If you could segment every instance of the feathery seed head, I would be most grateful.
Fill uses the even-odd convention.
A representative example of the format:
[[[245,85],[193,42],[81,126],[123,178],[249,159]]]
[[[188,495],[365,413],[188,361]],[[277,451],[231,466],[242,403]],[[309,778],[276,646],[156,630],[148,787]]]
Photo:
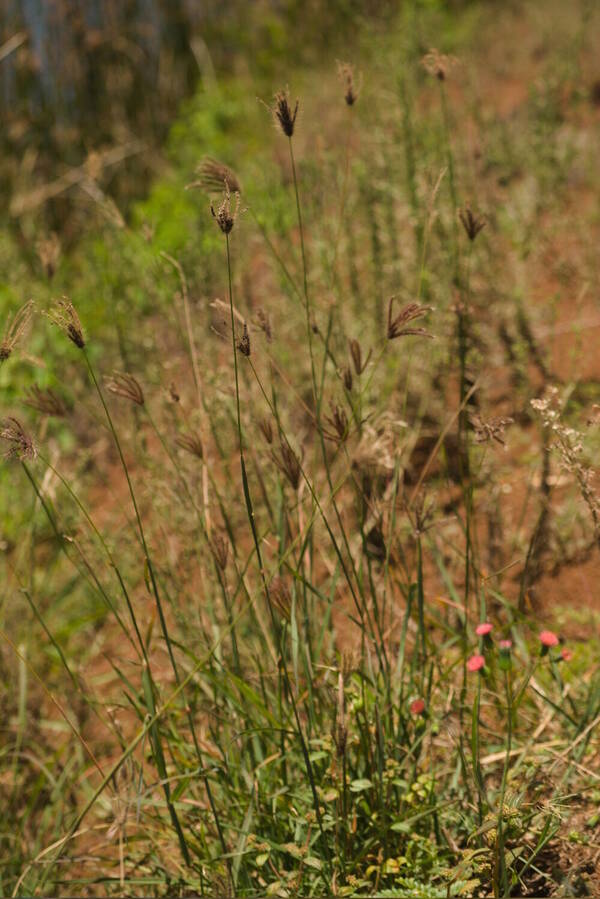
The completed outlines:
[[[269,419],[264,418],[259,421],[259,427],[265,439],[268,444],[273,444],[273,430],[271,422]]]
[[[0,363],[7,360],[12,353],[19,340],[23,335],[31,318],[34,306],[33,300],[29,300],[18,310],[12,318],[9,316],[2,341],[0,343]]]
[[[336,404],[332,404],[331,409],[331,416],[326,417],[326,421],[334,428],[335,434],[334,439],[338,442],[343,442],[346,438],[348,434],[348,419],[345,410]]]
[[[241,184],[235,172],[225,164],[219,161],[209,157],[205,157],[200,163],[196,171],[199,176],[198,180],[192,183],[189,187],[201,187],[208,193],[220,193],[227,189],[234,194],[242,194]]]
[[[258,325],[265,335],[268,343],[272,343],[273,336],[271,322],[269,315],[261,306],[257,311],[257,317]]]
[[[244,321],[242,335],[240,339],[236,343],[237,348],[244,356],[249,357],[251,353],[251,348],[249,335],[247,325]]]
[[[287,478],[294,490],[298,489],[301,477],[301,469],[299,461],[296,455],[286,440],[282,438],[280,442],[280,459],[275,459],[279,467]]]
[[[269,594],[274,605],[285,619],[289,620],[291,615],[291,608],[292,600],[289,586],[283,578],[279,576],[275,576],[271,582],[269,589]]]
[[[445,81],[451,70],[458,64],[458,60],[453,56],[441,54],[437,49],[433,48],[422,58],[421,62],[426,71],[435,77],[440,81]]]
[[[504,433],[507,426],[513,423],[513,418],[495,418],[485,421],[476,413],[472,412],[468,417],[473,428],[475,439],[477,443],[482,444],[493,440],[502,445],[505,445]]]
[[[343,369],[341,374],[345,389],[349,392],[353,391],[352,390],[353,384],[353,377],[351,368],[347,364]]]
[[[215,534],[212,539],[210,545],[213,556],[217,564],[222,571],[224,571],[227,565],[229,545],[228,541],[220,534]]]
[[[114,394],[130,400],[139,406],[143,406],[145,402],[143,391],[138,381],[131,375],[127,373],[114,372],[112,376],[105,379],[106,388],[110,392]]]
[[[73,304],[65,296],[62,299],[57,301],[54,307],[53,307],[45,313],[46,317],[54,324],[59,327],[76,346],[82,350],[85,346],[85,340],[81,323]]]
[[[38,241],[36,248],[40,261],[49,280],[53,278],[57,267],[61,249],[60,241],[56,233],[52,232],[48,237]]]
[[[344,98],[347,105],[352,107],[356,102],[359,95],[359,91],[355,84],[354,77],[354,71],[352,65],[346,62],[338,62],[338,74],[344,86]]]
[[[387,336],[390,341],[404,336],[422,336],[430,338],[433,336],[423,328],[406,327],[410,322],[421,318],[431,311],[433,307],[422,305],[418,303],[411,303],[405,306],[395,318],[393,316],[393,305],[395,297],[391,297],[389,302],[388,311],[388,321]]]
[[[9,447],[3,456],[7,459],[11,459],[15,458],[21,461],[36,459],[37,454],[37,450],[31,437],[25,430],[19,420],[14,417],[9,417],[4,420],[0,426],[0,438],[8,442]]]
[[[38,385],[34,385],[28,389],[25,400],[25,404],[45,415],[56,417],[62,417],[66,415],[66,406],[62,398],[55,393],[51,388],[42,389]]]
[[[216,211],[212,203],[210,207],[211,212],[223,234],[227,235],[232,231],[239,212],[239,193],[235,194],[236,200],[234,209],[232,209],[231,198],[231,193],[228,184],[226,183],[222,201]]]
[[[296,101],[293,113],[292,114],[291,103],[287,91],[280,90],[274,96],[275,104],[272,110],[275,118],[284,134],[290,139],[294,132],[294,128],[299,106],[299,100]]]
[[[486,225],[486,221],[484,217],[472,211],[468,203],[464,205],[466,206],[458,211],[459,217],[465,231],[470,241],[474,241],[477,236]]]
[[[367,366],[372,354],[372,350],[370,350],[363,364],[362,355],[362,350],[359,341],[355,339],[351,339],[349,342],[350,353],[356,374],[360,376]]]
[[[187,434],[179,435],[176,439],[176,443],[184,450],[200,459],[203,459],[203,445],[199,434],[195,431],[191,431]]]

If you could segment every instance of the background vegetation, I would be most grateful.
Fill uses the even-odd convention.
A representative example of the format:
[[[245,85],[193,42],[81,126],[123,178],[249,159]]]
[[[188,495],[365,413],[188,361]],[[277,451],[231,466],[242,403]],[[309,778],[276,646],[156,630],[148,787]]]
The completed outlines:
[[[598,171],[600,14],[592,2],[351,4],[245,4],[243,27],[230,16],[177,17],[181,45],[162,38],[171,80],[145,83],[134,52],[115,58],[109,31],[100,30],[105,80],[84,115],[85,89],[65,133],[55,107],[33,105],[27,78],[3,141],[1,177],[8,193],[0,233],[2,440],[8,457],[1,467],[0,728],[0,891],[3,895],[410,896],[585,896],[597,893],[600,685],[597,657],[599,509],[594,480],[598,437]],[[0,66],[33,73],[29,38],[0,57]]]

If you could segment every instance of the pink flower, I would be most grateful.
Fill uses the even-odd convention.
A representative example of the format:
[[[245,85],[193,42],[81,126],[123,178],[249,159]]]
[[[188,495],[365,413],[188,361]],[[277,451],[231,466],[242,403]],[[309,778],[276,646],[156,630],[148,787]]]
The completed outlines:
[[[424,699],[419,698],[410,703],[410,710],[411,714],[416,715],[421,715],[425,712],[426,705]]]
[[[486,636],[492,631],[493,627],[491,623],[487,622],[483,622],[478,625],[476,629],[476,634],[479,636]]]
[[[570,662],[573,657],[573,651],[568,648],[563,648],[561,652],[561,659],[566,662]]]
[[[499,641],[499,647],[501,651],[509,651],[512,647],[512,641],[509,639],[506,639]]]
[[[553,632],[548,630],[544,630],[539,634],[539,638],[543,646],[548,648],[553,647],[558,645],[559,641],[557,635]]]
[[[466,664],[466,666],[469,672],[475,672],[481,670],[485,665],[485,659],[483,655],[477,654],[469,658]]]

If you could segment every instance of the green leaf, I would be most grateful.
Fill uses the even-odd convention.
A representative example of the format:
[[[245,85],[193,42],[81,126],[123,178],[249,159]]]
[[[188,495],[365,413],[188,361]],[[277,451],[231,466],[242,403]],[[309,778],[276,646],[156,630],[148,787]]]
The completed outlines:
[[[356,793],[364,791],[372,788],[373,786],[371,780],[367,779],[356,779],[350,783],[350,790]]]

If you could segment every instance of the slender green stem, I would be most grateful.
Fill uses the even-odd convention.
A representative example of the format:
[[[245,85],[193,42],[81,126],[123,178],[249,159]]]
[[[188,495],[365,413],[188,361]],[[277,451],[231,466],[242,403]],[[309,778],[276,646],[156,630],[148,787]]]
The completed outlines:
[[[232,276],[229,237],[226,233],[226,242],[229,294],[236,397],[237,425],[241,473],[246,508],[254,543],[263,587],[267,601],[275,635],[278,641],[281,637],[281,630],[276,619],[263,564],[244,458],[237,353],[237,346],[235,336],[235,321],[233,307]],[[311,788],[316,817],[329,870],[331,873],[331,862],[328,844],[325,835],[314,773],[310,759],[288,670],[284,646],[280,645],[280,662],[286,688],[291,702],[301,748]]]
[[[498,807],[497,836],[497,844],[496,848],[497,856],[497,876],[494,881],[494,892],[496,897],[500,895],[500,879],[502,883],[503,896],[509,896],[508,874],[506,867],[504,853],[504,835],[503,831],[504,805],[512,745],[512,721],[513,715],[512,690],[510,670],[505,670],[504,675],[507,710],[507,741]]]
[[[147,544],[141,517],[130,476],[129,471],[112,418],[87,353],[84,348],[82,351],[91,377],[103,407],[113,437],[126,478],[137,522],[140,538],[145,555],[145,559],[156,604],[162,632],[164,637],[176,683],[180,684],[180,678],[172,647],[156,579]],[[227,855],[228,851],[208,777],[203,776],[204,784],[223,852]],[[198,761],[202,768],[204,764],[203,757],[198,741],[191,711],[188,706],[187,716]],[[179,824],[177,830],[186,864],[190,864],[189,852]],[[170,793],[168,784],[164,784],[173,823],[177,817],[175,810],[170,801]],[[228,870],[231,863],[228,859]]]

